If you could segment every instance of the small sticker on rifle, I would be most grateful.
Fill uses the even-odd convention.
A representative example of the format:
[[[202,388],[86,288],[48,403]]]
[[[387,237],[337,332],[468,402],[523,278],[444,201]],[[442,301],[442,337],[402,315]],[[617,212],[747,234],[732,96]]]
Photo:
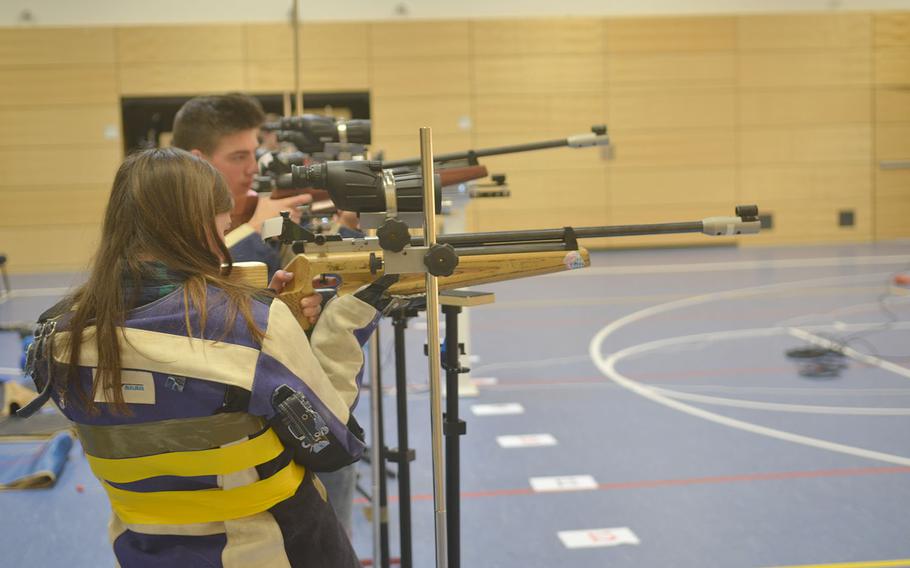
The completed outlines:
[[[571,251],[566,254],[563,262],[565,266],[570,270],[583,268],[585,266],[583,256],[577,251]]]

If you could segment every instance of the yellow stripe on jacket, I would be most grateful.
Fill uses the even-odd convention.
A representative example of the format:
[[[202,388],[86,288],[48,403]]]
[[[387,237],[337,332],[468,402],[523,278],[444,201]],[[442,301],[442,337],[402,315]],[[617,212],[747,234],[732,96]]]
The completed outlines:
[[[108,459],[87,455],[89,463],[96,476],[103,480],[118,483],[127,483],[159,476],[178,476],[185,477],[211,475],[224,475],[259,465],[278,457],[285,448],[271,427],[258,437],[226,446],[205,450],[171,452],[147,456],[130,458]]]

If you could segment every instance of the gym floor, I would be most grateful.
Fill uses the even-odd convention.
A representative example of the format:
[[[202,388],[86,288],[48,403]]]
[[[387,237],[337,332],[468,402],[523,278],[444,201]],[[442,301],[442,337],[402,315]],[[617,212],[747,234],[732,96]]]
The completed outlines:
[[[495,304],[470,309],[471,376],[480,389],[477,397],[459,399],[468,434],[461,438],[461,565],[468,567],[631,567],[910,566],[910,298],[889,287],[894,273],[910,270],[910,241],[892,241],[878,244],[776,248],[724,247],[596,252],[589,269],[481,287],[496,294]],[[109,507],[77,444],[58,484],[52,489],[0,493],[0,540],[6,565],[87,567],[114,564],[105,533]],[[418,456],[412,468],[414,566],[434,565],[434,532],[424,319],[416,318],[407,329],[410,437]],[[13,277],[15,296],[0,306],[0,321],[31,320],[79,275]],[[366,499],[356,499],[354,541],[362,559],[374,555]],[[384,384],[393,384],[392,332],[386,323],[380,333]],[[18,337],[0,333],[0,367],[16,367],[19,355]],[[395,446],[395,392],[384,388],[387,446]],[[392,557],[398,557],[396,482],[389,479]],[[802,359],[787,356],[787,350],[830,347],[843,353]],[[369,393],[364,393],[357,411],[361,424],[369,425]],[[369,464],[362,464],[360,485],[370,490]]]

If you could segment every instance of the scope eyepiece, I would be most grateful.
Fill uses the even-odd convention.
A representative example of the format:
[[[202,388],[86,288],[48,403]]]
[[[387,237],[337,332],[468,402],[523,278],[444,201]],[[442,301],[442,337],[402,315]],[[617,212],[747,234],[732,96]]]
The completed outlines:
[[[339,209],[357,212],[387,212],[386,192],[392,190],[383,178],[382,162],[376,161],[351,160],[347,161],[332,161],[304,166],[291,166],[294,187],[310,187],[327,190],[332,200]],[[418,173],[393,173],[395,203],[397,211],[410,212],[419,212],[424,210],[422,176]],[[441,211],[441,183],[437,173],[435,181],[436,187],[436,212]]]

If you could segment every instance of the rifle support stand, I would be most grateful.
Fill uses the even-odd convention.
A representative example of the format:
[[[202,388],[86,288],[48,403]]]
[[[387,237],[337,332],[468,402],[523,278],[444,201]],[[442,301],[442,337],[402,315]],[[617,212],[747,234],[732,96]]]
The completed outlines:
[[[408,430],[407,389],[405,341],[405,331],[408,319],[417,316],[418,311],[407,307],[393,312],[396,382],[397,425],[398,447],[386,450],[385,455],[397,465],[399,504],[400,566],[404,568],[412,568],[413,564],[411,533],[411,511],[410,462],[415,460],[415,450],[409,447]]]
[[[446,500],[448,537],[448,568],[458,568],[460,564],[460,437],[466,434],[466,423],[459,418],[459,376],[470,370],[461,366],[459,358],[461,347],[458,340],[458,317],[463,307],[469,307],[492,303],[495,299],[494,293],[456,290],[440,293],[440,302],[445,318],[445,347],[442,362],[442,366],[446,373],[446,412],[444,416],[443,432],[445,439]]]

